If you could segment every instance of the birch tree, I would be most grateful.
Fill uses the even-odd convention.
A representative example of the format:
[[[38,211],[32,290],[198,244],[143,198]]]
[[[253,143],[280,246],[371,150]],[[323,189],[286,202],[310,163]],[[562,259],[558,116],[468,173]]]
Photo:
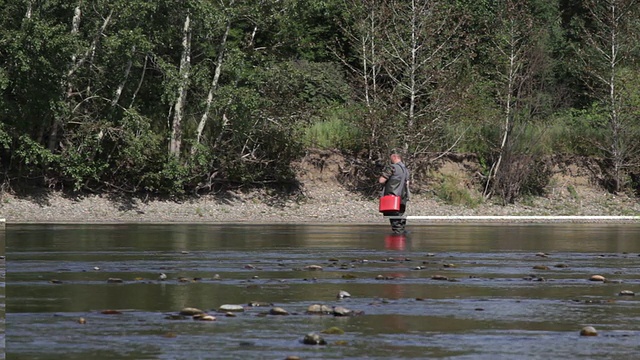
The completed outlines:
[[[182,33],[182,54],[180,60],[178,95],[173,106],[173,117],[171,125],[171,133],[169,147],[169,154],[176,158],[180,157],[181,146],[182,142],[182,125],[184,108],[186,104],[190,73],[191,59],[191,21],[190,14],[186,13]]]
[[[456,51],[459,45],[457,34],[461,22],[454,12],[454,8],[442,1],[431,0],[389,1],[389,18],[385,33],[383,49],[387,58],[386,65],[386,74],[394,84],[393,95],[394,106],[402,122],[401,126],[393,125],[401,132],[400,141],[406,153],[412,147],[411,153],[417,154],[426,152],[436,137],[438,129],[445,120],[451,106],[443,91],[447,80],[462,53]]]
[[[609,186],[612,192],[619,192],[625,184],[626,173],[630,167],[639,166],[640,156],[640,141],[638,140],[640,123],[631,103],[634,85],[629,84],[633,71],[629,68],[637,59],[637,53],[640,48],[640,0],[586,0],[583,4],[588,13],[585,23],[581,26],[584,36],[584,45],[576,50],[587,76],[587,81],[593,95],[605,110],[607,126],[604,130],[605,138],[596,145],[602,150],[609,162]]]
[[[196,154],[198,146],[200,144],[202,135],[210,113],[214,96],[218,88],[227,46],[227,41],[231,28],[231,16],[227,9],[221,9],[227,12],[225,21],[224,32],[220,40],[217,57],[216,57],[214,74],[211,81],[207,95],[204,111],[196,129],[195,140],[194,144],[191,149],[191,154],[192,158]],[[225,115],[223,117],[223,126],[228,121]],[[234,1],[231,0],[228,7],[233,7]]]
[[[384,34],[383,29],[386,15],[384,6],[380,6],[380,2],[373,0],[344,0],[343,5],[347,15],[342,30],[346,36],[350,47],[356,56],[356,60],[352,61],[336,51],[336,56],[352,74],[358,89],[362,89],[358,93],[359,99],[365,106],[366,114],[361,127],[364,132],[368,134],[368,156],[371,160],[375,151],[379,148],[378,144],[384,141],[384,134],[382,133],[384,112],[386,105],[385,97],[380,85],[384,66],[384,58],[382,48]]]
[[[527,57],[530,53],[529,48],[529,40],[532,34],[532,20],[524,18],[524,13],[515,0],[507,0],[499,7],[497,19],[498,30],[493,41],[494,47],[497,52],[498,65],[497,80],[501,86],[498,90],[498,94],[503,113],[503,119],[500,134],[497,158],[490,167],[483,194],[485,198],[489,198],[492,194],[495,187],[494,180],[500,172],[503,159],[506,155],[507,147],[514,125],[516,108],[521,95],[519,90],[527,80]],[[492,23],[487,25],[495,27],[496,23]]]

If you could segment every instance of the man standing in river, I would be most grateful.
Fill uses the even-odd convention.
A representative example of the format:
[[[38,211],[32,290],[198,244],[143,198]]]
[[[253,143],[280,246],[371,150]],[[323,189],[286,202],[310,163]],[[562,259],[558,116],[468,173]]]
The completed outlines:
[[[403,216],[406,209],[406,204],[409,199],[409,171],[402,161],[402,157],[399,151],[393,150],[390,155],[390,164],[385,167],[379,179],[379,183],[384,185],[383,195],[395,195],[401,197],[401,201],[400,210],[397,212],[389,212],[384,214],[387,216]],[[390,219],[391,228],[394,233],[399,234],[405,233],[406,219]]]

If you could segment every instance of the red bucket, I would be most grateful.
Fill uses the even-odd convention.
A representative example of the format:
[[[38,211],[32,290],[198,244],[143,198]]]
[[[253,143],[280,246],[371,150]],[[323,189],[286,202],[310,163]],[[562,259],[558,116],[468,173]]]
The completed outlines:
[[[399,196],[391,195],[384,195],[386,196],[381,197],[379,203],[379,212],[398,212],[400,209],[401,198]]]

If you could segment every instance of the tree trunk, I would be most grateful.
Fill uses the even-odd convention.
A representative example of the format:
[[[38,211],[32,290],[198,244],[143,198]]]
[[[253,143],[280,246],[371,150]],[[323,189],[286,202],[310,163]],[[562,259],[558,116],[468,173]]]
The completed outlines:
[[[32,15],[32,12],[33,2],[34,1],[31,0],[27,1],[27,9],[25,15],[25,19],[31,19]]]
[[[135,53],[136,48],[134,44],[131,50],[131,57],[128,61],[126,66],[124,75],[123,79],[116,90],[114,97],[111,103],[112,107],[117,105],[129,75],[132,65],[132,59]]]
[[[618,29],[618,17],[616,3],[612,2],[610,6],[611,26],[610,40],[611,42],[610,46],[609,65],[610,69],[609,84],[610,118],[610,125],[612,133],[611,150],[611,155],[613,166],[613,192],[620,192],[621,184],[622,168],[624,164],[624,159],[621,149],[621,139],[619,118],[617,110],[618,104],[616,100],[617,95],[616,88],[616,67],[618,60],[617,56],[618,50],[617,27]]]
[[[201,137],[208,118],[214,94],[218,86],[220,76],[226,47],[227,38],[230,30],[231,24],[230,20],[228,20],[224,34],[222,38],[217,58],[214,76],[208,93],[205,110],[199,123],[196,132],[196,141],[191,150],[191,156],[193,157],[197,151],[197,147],[200,143]]]
[[[183,30],[183,42],[182,40],[183,50],[180,65],[180,85],[178,91],[178,97],[174,105],[174,110],[171,135],[169,147],[169,154],[179,159],[180,155],[182,138],[182,130],[183,110],[186,102],[188,82],[189,82],[190,70],[191,27],[190,22],[190,17],[188,14],[185,19]]]
[[[57,148],[60,126],[61,128],[61,120],[55,116],[49,136],[48,147],[49,151],[54,152]],[[82,1],[80,1],[74,10],[74,14],[72,21],[71,35],[75,37],[78,33],[82,14],[81,7]],[[70,77],[70,74],[67,74],[66,93],[66,98],[69,99],[72,93],[72,85]],[[76,68],[77,55],[75,52],[71,58],[71,70]],[[29,7],[27,13],[27,17],[31,18],[31,3],[29,3]]]
[[[507,90],[505,106],[505,117],[501,142],[498,159],[492,166],[490,170],[483,194],[485,198],[489,198],[492,193],[493,180],[498,174],[511,128],[512,106],[512,99],[517,73],[517,69],[516,60],[517,62],[516,48],[518,41],[512,31],[511,34],[509,59],[507,85]]]
[[[132,96],[131,101],[129,105],[129,108],[131,108],[140,89],[144,80],[145,74],[146,74],[147,64],[149,59],[149,55],[147,54],[146,54],[141,76],[137,87]]]

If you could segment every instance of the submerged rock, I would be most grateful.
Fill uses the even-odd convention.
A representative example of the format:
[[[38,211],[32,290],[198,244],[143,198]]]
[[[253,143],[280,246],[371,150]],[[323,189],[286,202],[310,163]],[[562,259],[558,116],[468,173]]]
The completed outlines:
[[[272,305],[274,304],[265,302],[257,301],[252,301],[248,303],[248,306],[253,307],[267,307],[274,306]]]
[[[580,334],[582,336],[597,336],[598,334],[595,328],[591,326],[586,326],[581,329]]]
[[[103,310],[102,309],[101,314],[110,315],[117,315],[122,314],[122,312],[118,310],[106,309],[108,310]]]
[[[201,314],[197,314],[193,316],[194,321],[195,320],[202,321],[214,321],[217,319],[213,316],[208,314],[203,313]]]
[[[537,270],[549,270],[549,267],[544,265],[536,265],[532,267],[534,268],[532,269]]]
[[[228,304],[224,304],[219,307],[218,311],[223,312],[242,312],[244,311],[244,307],[241,305]]]
[[[604,282],[606,283],[619,284],[623,283],[623,281],[618,279],[613,280],[609,279],[605,279]]]
[[[310,333],[304,336],[302,343],[309,345],[325,345],[327,344],[325,340],[319,335],[315,333]]]
[[[274,308],[270,309],[269,314],[274,315],[289,315],[289,313],[284,309],[280,307],[272,307]]]
[[[304,267],[304,270],[315,271],[322,271],[323,269],[323,267],[319,265],[309,265]]]
[[[324,334],[337,335],[342,335],[345,333],[344,330],[338,327],[331,327],[320,332]]]
[[[362,315],[365,313],[362,311],[354,311],[341,306],[335,306],[333,309],[332,314],[335,316],[353,316]]]
[[[604,282],[606,280],[604,276],[600,275],[593,275],[588,279],[591,281],[595,281]]]
[[[204,311],[200,309],[191,307],[185,307],[178,313],[181,315],[188,316],[192,316],[197,315],[204,314]]]
[[[329,314],[333,312],[332,308],[326,305],[322,304],[313,304],[308,307],[307,312],[309,314]]]
[[[341,306],[337,306],[333,308],[333,315],[336,316],[348,316],[352,315],[352,311],[351,310]]]
[[[617,295],[622,296],[635,296],[635,293],[633,291],[629,290],[623,290]]]

